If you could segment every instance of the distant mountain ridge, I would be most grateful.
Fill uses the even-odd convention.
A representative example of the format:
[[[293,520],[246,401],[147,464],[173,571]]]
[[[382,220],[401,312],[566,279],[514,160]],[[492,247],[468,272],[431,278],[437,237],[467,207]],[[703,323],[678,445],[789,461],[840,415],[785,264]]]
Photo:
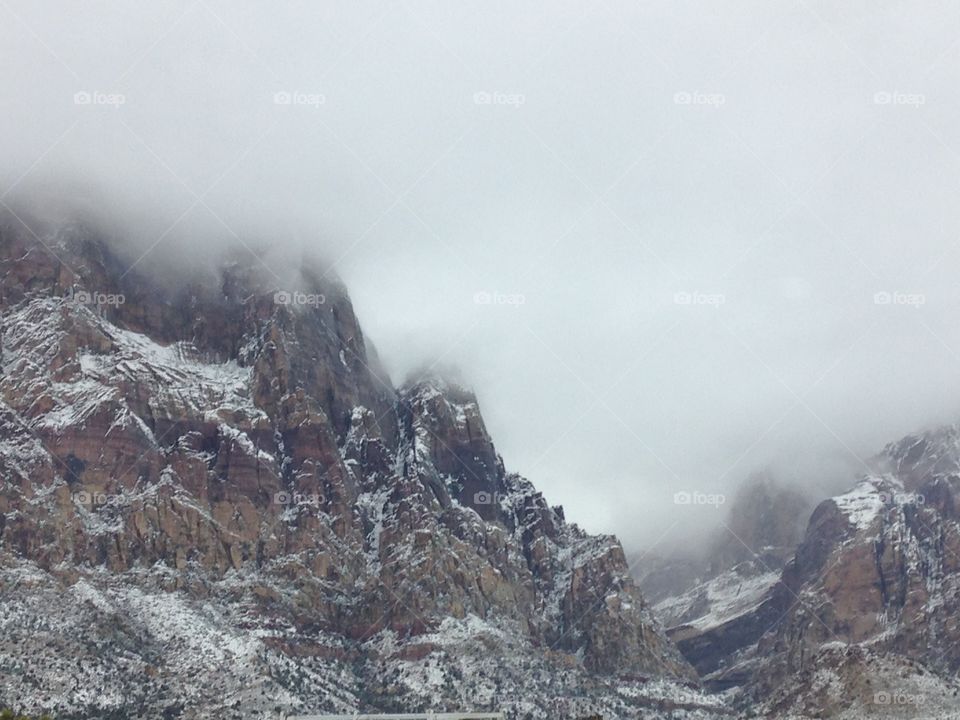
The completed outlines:
[[[810,499],[766,473],[758,473],[748,478],[737,490],[731,500],[722,527],[714,531],[702,556],[692,556],[685,559],[663,558],[657,563],[649,563],[639,582],[652,600],[657,617],[668,626],[670,636],[711,687],[722,688],[743,684],[750,675],[744,673],[744,663],[752,657],[757,641],[783,612],[772,602],[773,590],[779,582],[782,568],[793,554],[803,535],[805,521],[813,504]]]
[[[960,518],[957,502],[960,485],[960,428],[954,425],[907,437],[889,445],[869,464],[875,468],[847,492],[819,502],[792,550],[788,522],[804,501],[783,489],[772,492],[769,483],[747,482],[732,506],[728,529],[732,543],[715,542],[713,552],[698,561],[659,560],[640,578],[670,636],[713,689],[736,688],[733,705],[748,717],[801,718],[960,718],[960,623]],[[662,578],[676,565],[684,582],[666,584]],[[728,554],[734,543],[748,549],[745,557]]]

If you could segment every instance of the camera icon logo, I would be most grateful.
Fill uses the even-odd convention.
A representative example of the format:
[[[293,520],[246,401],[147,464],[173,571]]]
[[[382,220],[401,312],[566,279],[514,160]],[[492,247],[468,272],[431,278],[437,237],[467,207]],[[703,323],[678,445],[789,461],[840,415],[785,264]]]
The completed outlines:
[[[489,505],[493,504],[496,498],[496,495],[486,491],[479,491],[473,495],[473,501],[475,505]]]

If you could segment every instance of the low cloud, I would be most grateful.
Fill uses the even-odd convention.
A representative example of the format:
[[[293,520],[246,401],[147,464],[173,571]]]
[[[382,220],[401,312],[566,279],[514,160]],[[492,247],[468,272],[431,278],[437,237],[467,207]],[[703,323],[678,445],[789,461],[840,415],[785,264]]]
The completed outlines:
[[[815,3],[535,3],[469,7],[427,3],[294,3],[263,10],[220,1],[84,5],[11,0],[0,8],[3,47],[0,201],[52,219],[86,213],[122,238],[140,270],[219,253],[270,249],[279,256],[314,250],[350,288],[360,317],[395,379],[435,362],[458,365],[479,394],[487,422],[509,467],[525,473],[574,520],[592,530],[614,531],[639,548],[699,528],[715,506],[673,502],[678,491],[718,498],[754,469],[765,466],[819,494],[835,490],[889,439],[958,416],[960,329],[956,322],[960,221],[956,200],[960,147],[956,122],[957,22],[935,5],[909,8]]]

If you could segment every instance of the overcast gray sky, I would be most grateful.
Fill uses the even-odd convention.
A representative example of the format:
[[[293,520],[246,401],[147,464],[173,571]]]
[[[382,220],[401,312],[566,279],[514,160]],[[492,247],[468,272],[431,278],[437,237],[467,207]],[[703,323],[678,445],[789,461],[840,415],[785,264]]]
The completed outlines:
[[[183,237],[239,245],[261,240],[321,246],[349,287],[365,328],[398,382],[414,366],[439,360],[459,367],[478,393],[485,417],[508,466],[526,475],[589,530],[616,531],[633,548],[703,525],[718,512],[674,504],[676,491],[724,492],[755,468],[771,466],[784,478],[822,489],[864,469],[860,460],[903,433],[960,416],[960,325],[957,321],[960,155],[960,8],[949,2],[724,1],[580,2],[290,2],[279,4],[181,0],[144,3],[1,0],[0,199],[8,203],[79,177],[93,203],[110,213],[145,216],[127,231],[146,249],[143,269]]]

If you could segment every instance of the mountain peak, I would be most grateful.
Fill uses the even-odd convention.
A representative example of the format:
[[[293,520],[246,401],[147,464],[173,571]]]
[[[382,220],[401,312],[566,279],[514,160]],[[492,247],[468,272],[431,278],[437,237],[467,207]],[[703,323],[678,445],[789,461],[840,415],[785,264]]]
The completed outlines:
[[[65,234],[55,249],[9,227],[0,233],[3,372],[0,383],[0,588],[6,598],[29,575],[34,592],[20,595],[10,610],[24,626],[35,626],[42,614],[58,623],[41,642],[22,637],[40,663],[30,676],[56,683],[63,672],[53,656],[76,657],[114,685],[99,698],[116,697],[119,708],[181,706],[189,718],[218,715],[220,699],[256,683],[262,691],[251,707],[317,711],[422,706],[425,686],[433,708],[456,707],[491,680],[540,712],[588,692],[607,713],[623,714],[626,701],[604,679],[618,674],[640,688],[654,675],[669,689],[696,676],[662,632],[630,578],[622,549],[614,537],[592,537],[564,520],[525,479],[505,471],[472,392],[434,373],[395,389],[373,363],[347,293],[310,270],[299,274],[303,284],[279,291],[263,268],[237,261],[168,283],[121,262],[112,247],[90,234]],[[169,683],[146,681],[154,672],[181,689],[216,680],[227,692],[171,694]],[[0,682],[0,693],[32,697],[17,674]],[[548,690],[529,688],[530,667],[557,680]],[[68,695],[57,713],[77,712]],[[194,647],[185,657],[170,648]]]

